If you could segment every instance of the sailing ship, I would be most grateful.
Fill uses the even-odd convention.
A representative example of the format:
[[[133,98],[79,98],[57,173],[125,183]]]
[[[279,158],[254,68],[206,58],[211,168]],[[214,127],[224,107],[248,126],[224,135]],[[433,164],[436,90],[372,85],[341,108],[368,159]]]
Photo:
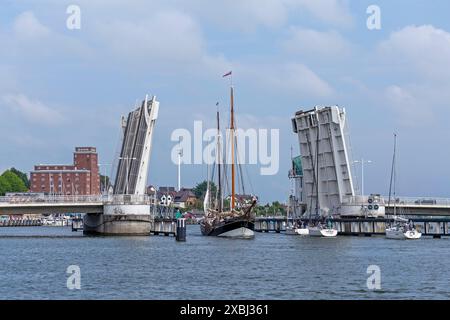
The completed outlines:
[[[403,240],[413,240],[420,239],[422,234],[416,230],[411,221],[402,217],[398,217],[396,207],[397,202],[396,195],[396,151],[397,137],[394,133],[394,148],[392,164],[390,184],[388,205],[390,205],[391,199],[391,192],[393,189],[394,205],[394,215],[393,222],[390,226],[386,228],[386,238],[390,239]]]
[[[209,168],[208,171],[208,183],[204,201],[204,209],[205,217],[200,223],[201,233],[206,236],[215,236],[233,238],[244,238],[246,239],[254,237],[254,217],[253,210],[257,202],[256,197],[252,197],[251,203],[237,203],[236,190],[235,191],[236,165],[235,161],[237,150],[235,128],[234,103],[234,91],[232,82],[231,81],[230,92],[230,126],[229,130],[230,134],[231,158],[231,195],[229,201],[229,208],[225,208],[223,196],[224,182],[222,163],[220,125],[220,114],[217,110],[217,146],[215,167],[217,167],[217,189],[215,201],[211,201],[211,186],[209,180]],[[232,76],[231,71],[222,77]],[[243,178],[241,172],[241,180]]]

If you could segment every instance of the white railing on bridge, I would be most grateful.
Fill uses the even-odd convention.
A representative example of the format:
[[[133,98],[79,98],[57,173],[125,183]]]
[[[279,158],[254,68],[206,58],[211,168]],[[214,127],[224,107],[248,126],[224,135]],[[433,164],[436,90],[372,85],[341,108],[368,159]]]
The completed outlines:
[[[396,205],[405,206],[424,206],[431,207],[429,206],[442,207],[450,207],[450,198],[425,197],[396,197],[395,199],[391,197],[390,202],[388,197],[384,197],[386,205],[392,206]]]
[[[35,203],[39,204],[54,203],[52,204],[65,203],[105,204],[154,204],[155,200],[154,198],[147,195],[49,195],[25,196],[23,195],[19,196],[13,195],[15,196],[8,196],[0,197],[0,203],[9,204],[31,204]]]
[[[424,197],[398,197],[393,197],[383,196],[373,195],[369,197],[372,198],[374,203],[381,205],[385,205],[391,207],[395,205],[402,206],[411,206],[415,207],[419,206],[428,207],[450,207],[450,198]],[[343,204],[354,205],[367,205],[368,203],[369,196],[358,196],[347,196],[343,198]]]
[[[48,195],[26,196],[8,196],[0,197],[0,203],[16,204],[37,203],[102,203],[103,199],[103,195]]]
[[[155,204],[155,198],[147,195],[108,195],[103,197],[103,200],[102,200],[104,204]]]

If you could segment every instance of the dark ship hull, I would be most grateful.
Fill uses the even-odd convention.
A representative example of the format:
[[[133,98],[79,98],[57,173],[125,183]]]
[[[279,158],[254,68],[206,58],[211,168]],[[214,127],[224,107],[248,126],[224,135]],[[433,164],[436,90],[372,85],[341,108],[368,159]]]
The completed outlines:
[[[245,219],[239,218],[234,218],[219,222],[214,222],[210,223],[206,220],[203,220],[200,224],[201,231],[203,235],[208,236],[216,236],[221,237],[236,238],[247,239],[254,238],[254,222]]]

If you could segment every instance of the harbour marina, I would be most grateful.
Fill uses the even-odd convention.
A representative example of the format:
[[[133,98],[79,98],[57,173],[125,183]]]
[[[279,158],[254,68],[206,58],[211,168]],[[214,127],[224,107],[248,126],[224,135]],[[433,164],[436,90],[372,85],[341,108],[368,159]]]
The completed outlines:
[[[338,235],[349,236],[384,236],[385,234],[386,224],[393,223],[395,218],[334,218],[333,223],[338,231]],[[409,219],[419,231],[425,236],[436,238],[446,237],[450,236],[450,217],[439,217],[435,218],[425,217],[414,217]],[[302,220],[290,219],[287,221],[285,217],[257,217],[255,221],[255,232],[269,232],[282,233],[286,232],[287,225],[309,223],[308,219]]]

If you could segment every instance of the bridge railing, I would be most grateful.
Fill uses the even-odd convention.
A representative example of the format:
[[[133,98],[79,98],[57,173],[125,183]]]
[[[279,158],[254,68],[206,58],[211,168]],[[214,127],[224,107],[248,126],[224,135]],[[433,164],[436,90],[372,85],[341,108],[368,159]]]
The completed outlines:
[[[100,203],[104,200],[102,195],[39,195],[37,196],[6,196],[0,197],[0,203],[16,204],[33,203],[96,203]]]
[[[155,204],[155,198],[147,195],[37,195],[27,196],[23,195],[19,196],[15,195],[13,196],[8,196],[0,197],[0,203],[13,204],[35,204],[77,203],[87,203],[110,204]]]
[[[406,206],[423,206],[450,207],[450,198],[425,197],[395,197],[395,200],[392,196],[389,203],[389,197],[385,196],[385,204],[391,206],[397,205]]]
[[[148,195],[124,195],[120,194],[122,195],[107,195],[103,197],[103,203],[108,204],[155,204],[155,198]]]
[[[432,206],[441,207],[450,207],[450,198],[424,197],[402,197],[404,196],[396,197],[391,197],[390,202],[388,196],[379,196],[376,202],[380,205],[393,206],[395,204],[401,206],[421,206],[428,207]],[[368,196],[347,196],[343,198],[343,204],[362,205],[367,204]]]
[[[373,201],[372,203],[380,205],[384,205],[386,201],[386,198],[382,196],[378,195],[364,196],[356,195],[354,196],[344,196],[342,200],[342,204],[349,205],[365,205],[369,204],[369,197]]]

